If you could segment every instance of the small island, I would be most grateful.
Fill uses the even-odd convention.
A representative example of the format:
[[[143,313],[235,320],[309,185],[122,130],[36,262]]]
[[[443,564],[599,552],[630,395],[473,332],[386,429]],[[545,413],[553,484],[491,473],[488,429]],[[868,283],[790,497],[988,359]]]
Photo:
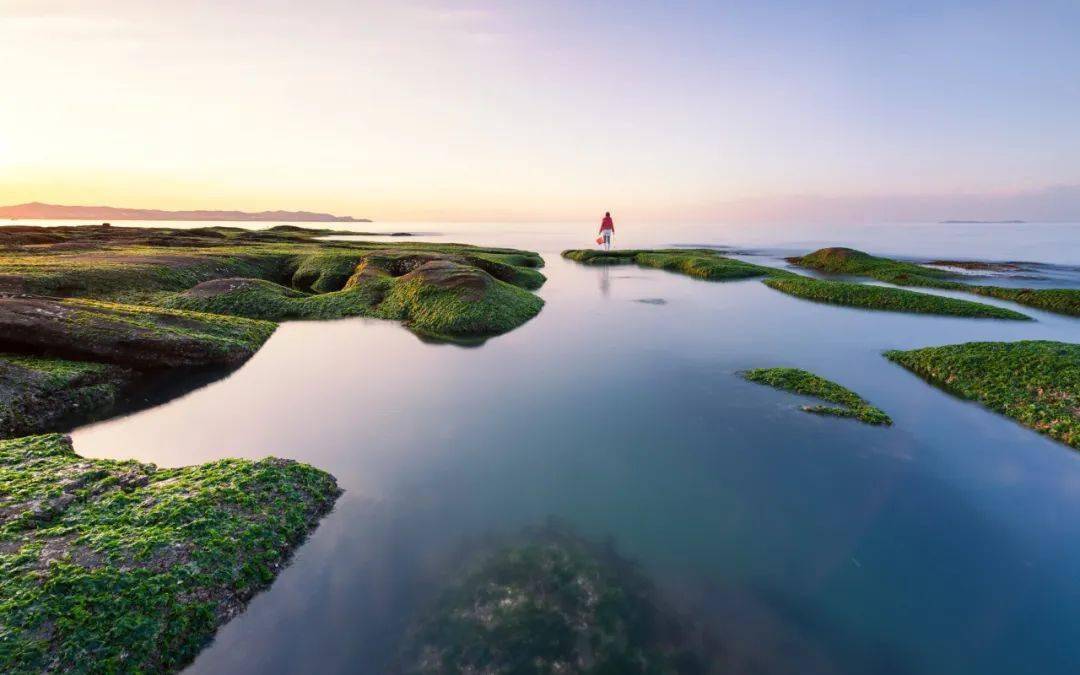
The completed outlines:
[[[874,425],[892,425],[892,419],[881,410],[873,406],[854,392],[836,383],[805,370],[787,367],[752,369],[741,374],[746,380],[790,392],[818,398],[838,404],[838,406],[810,405],[802,405],[802,410],[814,414],[853,418],[864,423]]]

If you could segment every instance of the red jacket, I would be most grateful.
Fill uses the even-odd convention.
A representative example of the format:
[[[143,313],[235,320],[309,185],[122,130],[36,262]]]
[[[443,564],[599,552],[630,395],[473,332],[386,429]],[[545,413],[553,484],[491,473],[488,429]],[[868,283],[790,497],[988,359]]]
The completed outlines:
[[[613,221],[609,214],[604,216],[600,229],[601,234],[606,230],[614,231],[614,226]]]

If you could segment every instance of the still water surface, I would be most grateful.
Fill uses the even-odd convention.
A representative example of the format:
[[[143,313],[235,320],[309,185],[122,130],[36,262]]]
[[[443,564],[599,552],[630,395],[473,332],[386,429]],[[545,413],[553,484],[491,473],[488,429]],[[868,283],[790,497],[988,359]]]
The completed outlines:
[[[559,259],[560,249],[589,245],[592,226],[424,224],[389,228],[441,233],[423,238],[539,249],[547,260],[543,313],[522,328],[474,348],[424,343],[394,323],[359,319],[284,324],[257,355],[232,375],[154,409],[77,430],[73,438],[80,453],[180,465],[228,457],[294,457],[332,472],[347,492],[275,583],[222,631],[189,670],[194,673],[383,673],[411,616],[438,588],[459,551],[481,538],[560,518],[591,539],[608,540],[649,572],[672,602],[712,625],[733,673],[1060,673],[1080,671],[1080,453],[933,388],[881,357],[881,351],[975,340],[1047,339],[1078,342],[1080,321],[1023,308],[1034,324],[869,312],[809,303],[770,290],[757,280],[711,283],[638,267],[588,268]],[[848,244],[883,254],[1080,264],[1080,225],[976,226],[913,225],[840,229],[620,228],[617,243],[629,246],[710,244],[739,246],[766,264],[823,245]],[[879,428],[802,413],[800,398],[741,380],[740,369],[776,365],[804,367],[854,389],[893,416],[895,427]]]

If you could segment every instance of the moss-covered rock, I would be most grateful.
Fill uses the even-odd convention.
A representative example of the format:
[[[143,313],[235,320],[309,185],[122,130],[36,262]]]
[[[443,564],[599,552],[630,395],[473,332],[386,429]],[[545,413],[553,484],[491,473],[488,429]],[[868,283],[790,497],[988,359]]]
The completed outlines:
[[[1031,320],[1026,315],[1007,309],[980,303],[890,287],[814,279],[794,275],[789,277],[763,280],[765,284],[774,289],[807,300],[866,309],[975,318],[987,318],[1021,320]]]
[[[137,377],[133,371],[108,364],[0,353],[0,439],[42,432],[79,422],[91,421],[111,412],[123,392]]]
[[[993,410],[1011,417],[1024,425],[1080,450],[1080,344],[1045,341],[1020,341],[1016,342],[975,342],[905,351],[887,351],[885,356],[945,390],[964,398],[976,401]]]
[[[383,296],[375,311],[376,316],[402,320],[413,330],[426,336],[449,338],[491,335],[506,332],[530,319],[540,311],[543,301],[528,291],[494,278],[480,269],[446,260],[432,260],[403,275],[387,280]],[[380,282],[377,278],[358,281],[347,290],[355,292]]]
[[[199,466],[165,469],[132,461],[92,460],[75,455],[69,438],[54,434],[0,442],[0,671],[14,673],[53,671],[108,672],[173,672],[186,665],[211,638],[217,627],[238,613],[254,593],[270,584],[296,547],[333,504],[339,492],[333,477],[309,466],[284,460],[223,460]]]
[[[742,373],[743,377],[749,381],[767,385],[779,389],[818,398],[835,403],[839,406],[808,405],[802,406],[802,410],[816,414],[854,418],[865,423],[875,425],[892,425],[892,419],[881,410],[873,406],[854,392],[836,383],[805,370],[795,368],[776,367],[753,369]]]
[[[449,339],[480,338],[509,331],[536,315],[544,303],[539,297],[521,288],[499,280],[478,268],[436,255],[420,256],[415,266],[387,268],[384,258],[363,259],[340,290],[318,294],[303,293],[268,281],[253,279],[228,279],[209,281],[164,300],[168,307],[274,320],[301,319],[326,319],[361,316],[400,320],[413,331],[427,337]]]
[[[835,274],[865,276],[896,285],[925,287],[961,291],[1010,301],[1051,312],[1075,316],[1080,316],[1080,289],[1045,289],[1015,288],[965,283],[955,274],[949,271],[872,255],[851,248],[835,247],[820,249],[804,256],[789,258],[789,262],[804,267]],[[963,265],[969,269],[1001,269],[990,264],[968,262]]]

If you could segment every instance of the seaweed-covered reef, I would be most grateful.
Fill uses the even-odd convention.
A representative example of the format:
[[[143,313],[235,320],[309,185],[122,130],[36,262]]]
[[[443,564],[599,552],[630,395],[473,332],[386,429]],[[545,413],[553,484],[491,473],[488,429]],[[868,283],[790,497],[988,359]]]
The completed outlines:
[[[88,459],[76,455],[67,436],[51,434],[0,441],[0,637],[0,670],[9,674],[50,671],[139,672],[175,672],[191,661],[219,626],[240,612],[255,593],[269,585],[291,554],[334,503],[340,492],[333,477],[312,467],[287,460],[222,460],[198,466],[164,469],[140,462]]]
[[[960,291],[1014,302],[1050,312],[1080,317],[1080,289],[1016,288],[966,283],[960,280],[960,276],[949,271],[923,265],[875,256],[853,249],[841,247],[832,247],[818,250],[803,256],[788,259],[791,263],[803,267],[829,273],[871,277],[878,280],[901,286],[912,286]],[[970,269],[974,263],[966,263]],[[978,268],[985,269],[985,265]]]
[[[543,528],[490,551],[452,583],[410,628],[401,651],[400,672],[420,675],[462,673],[560,673],[646,675],[715,673],[716,649],[698,625],[676,616],[658,597],[656,589],[638,568],[609,548],[599,547],[563,528]]]
[[[868,402],[856,393],[836,383],[805,370],[787,367],[752,369],[741,374],[749,381],[767,385],[779,389],[818,398],[837,404],[837,406],[813,405],[802,406],[802,410],[816,414],[853,418],[865,423],[875,425],[892,425],[892,420],[888,415]]]
[[[750,263],[725,256],[711,249],[600,250],[577,249],[563,251],[562,256],[584,264],[593,265],[633,264],[667,270],[713,281],[759,278],[771,288],[807,300],[866,309],[980,318],[1019,319],[1024,320],[1030,317],[1014,311],[980,303],[886,287],[812,279],[786,270]]]
[[[966,399],[976,401],[989,408],[1012,418],[1026,426],[1080,450],[1080,345],[1049,341],[1019,341],[1015,342],[975,342],[902,351],[887,351],[884,356],[945,390]]]
[[[636,264],[641,266],[662,269],[710,280],[729,280],[771,276],[793,276],[789,271],[750,263],[725,256],[713,249],[643,249],[609,250],[574,249],[561,252],[563,257],[588,265]]]
[[[543,284],[542,259],[532,252],[463,245],[322,240],[337,231],[284,226],[255,230],[232,227],[179,229],[99,226],[0,227],[0,350],[23,360],[0,356],[0,435],[60,430],[71,421],[106,416],[133,385],[154,372],[237,367],[258,350],[281,320],[326,319],[361,316],[398,320],[425,339],[473,342],[517,328],[539,312],[544,302],[532,292]],[[63,360],[66,380],[58,379],[56,370]]]
[[[774,289],[804,299],[819,302],[875,310],[963,317],[1017,320],[1031,320],[1028,316],[1012,310],[991,305],[937,295],[884,286],[815,279],[797,276],[773,279],[766,279],[764,283]]]

